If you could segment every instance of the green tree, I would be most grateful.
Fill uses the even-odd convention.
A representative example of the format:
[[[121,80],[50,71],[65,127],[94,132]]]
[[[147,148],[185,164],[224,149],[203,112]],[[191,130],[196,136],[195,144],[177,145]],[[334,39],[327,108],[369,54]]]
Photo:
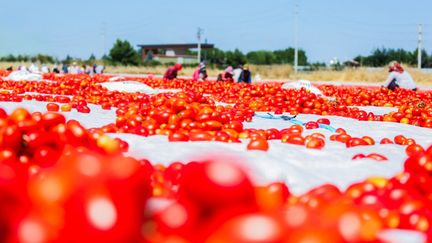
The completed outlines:
[[[246,55],[248,63],[260,65],[267,65],[275,63],[276,59],[274,52],[270,51],[261,50],[259,51],[254,51],[250,52]]]
[[[293,48],[286,48],[288,49],[278,50],[274,51],[275,59],[275,63],[282,64],[288,63],[289,64],[294,64],[295,49]],[[303,66],[308,65],[308,62],[305,50],[299,49],[298,54],[298,63]]]
[[[221,65],[219,66],[224,65],[225,61],[225,52],[217,48],[213,48],[209,50],[208,50],[206,55],[207,57],[207,61],[212,64]]]
[[[233,52],[231,51],[226,52],[225,55],[225,62],[224,62],[226,66],[232,66],[234,67],[241,64],[242,65],[246,63],[247,61],[246,57],[240,50],[236,49]]]
[[[137,52],[127,40],[123,41],[119,39],[114,43],[114,44],[110,51],[109,55],[110,59],[114,64],[131,65],[137,65],[139,64],[139,60],[140,58]]]

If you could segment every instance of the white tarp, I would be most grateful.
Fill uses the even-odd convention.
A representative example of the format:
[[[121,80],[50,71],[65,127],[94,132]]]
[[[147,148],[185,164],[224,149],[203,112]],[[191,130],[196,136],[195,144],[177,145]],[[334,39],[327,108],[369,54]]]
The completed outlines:
[[[10,73],[8,77],[4,78],[4,80],[21,81],[21,80],[32,81],[41,81],[42,79],[42,75],[40,74],[32,73],[28,71],[24,70],[19,70],[21,71],[14,71],[11,73]]]
[[[312,85],[310,81],[306,80],[300,80],[294,82],[286,83],[281,87],[284,89],[299,89],[304,88],[312,93],[316,94],[317,95],[322,95],[322,92],[317,88]]]
[[[110,82],[102,83],[101,86],[111,91],[127,92],[129,93],[140,92],[148,94],[152,94],[157,93],[157,91],[149,86],[145,84],[135,81],[121,81],[119,82]]]

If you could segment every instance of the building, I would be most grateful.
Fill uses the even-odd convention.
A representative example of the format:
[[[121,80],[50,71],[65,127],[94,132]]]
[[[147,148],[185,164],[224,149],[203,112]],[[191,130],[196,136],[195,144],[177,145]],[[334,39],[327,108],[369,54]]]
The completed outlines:
[[[191,49],[197,49],[199,44],[153,44],[151,45],[138,45],[141,49],[141,55],[142,61],[155,60],[164,63],[170,62],[175,63],[181,63],[186,64],[193,63],[197,63],[197,55],[191,55]],[[201,44],[201,49],[204,50],[214,48],[213,44],[203,43],[205,44]]]

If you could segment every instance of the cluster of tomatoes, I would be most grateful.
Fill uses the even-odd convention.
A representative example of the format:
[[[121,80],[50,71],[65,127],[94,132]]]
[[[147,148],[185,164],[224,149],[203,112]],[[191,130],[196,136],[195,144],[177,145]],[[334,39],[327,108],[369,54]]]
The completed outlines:
[[[312,131],[322,124],[331,125],[329,120],[324,118],[301,125],[291,125],[284,129],[260,129],[244,128],[242,123],[251,121],[255,111],[282,112],[345,116],[360,120],[397,122],[432,128],[432,92],[415,93],[403,90],[391,91],[375,88],[340,88],[325,85],[320,87],[324,94],[337,98],[332,101],[303,90],[286,90],[276,83],[252,85],[218,82],[196,82],[189,80],[133,79],[155,88],[183,89],[183,92],[152,95],[109,91],[98,84],[109,80],[108,76],[64,75],[45,74],[52,82],[0,81],[0,101],[13,101],[34,100],[47,102],[47,113],[31,113],[21,108],[9,114],[0,109],[0,231],[0,241],[40,242],[55,241],[83,241],[87,240],[123,242],[138,241],[151,242],[378,242],[382,240],[379,233],[387,229],[407,229],[422,232],[432,240],[432,192],[430,185],[432,178],[432,148],[424,149],[413,139],[400,135],[393,138],[383,138],[379,143],[404,145],[408,156],[403,172],[392,178],[372,178],[352,185],[343,191],[330,184],[317,187],[301,195],[293,195],[286,184],[278,182],[267,185],[256,185],[242,168],[222,157],[207,161],[183,163],[175,162],[168,166],[156,165],[146,160],[139,160],[122,155],[129,148],[126,142],[106,136],[111,132],[131,133],[143,136],[166,135],[171,142],[196,141],[215,141],[238,143],[248,138],[247,150],[269,150],[269,139],[313,149],[323,149],[327,140],[324,134]],[[116,122],[96,129],[86,129],[74,120],[68,121],[56,111],[68,112],[74,109],[80,112],[91,112],[88,104],[98,105],[105,109],[116,108]],[[379,142],[368,136],[354,137],[339,127],[329,140],[342,143],[345,147],[370,146]],[[399,111],[382,116],[364,112],[355,106],[368,105],[397,107]],[[385,156],[374,153],[354,155],[353,159],[387,160]]]
[[[64,116],[54,113],[29,113],[21,108],[8,115],[2,110],[0,181],[0,226],[2,241],[32,242],[98,240],[102,241],[185,242],[302,242],[308,240],[319,242],[380,242],[380,232],[386,229],[408,229],[425,233],[428,237],[432,237],[431,219],[432,209],[430,184],[432,163],[432,148],[411,153],[405,164],[405,171],[392,178],[372,178],[352,185],[343,191],[330,184],[320,186],[300,195],[293,195],[286,184],[278,182],[263,186],[255,185],[244,170],[226,157],[214,158],[210,161],[182,163],[176,162],[167,166],[153,165],[148,161],[126,157],[121,153],[128,148],[122,141],[109,138],[99,130],[86,130],[76,121],[65,122]],[[295,133],[299,126],[292,126],[290,132]],[[403,138],[397,137],[397,141],[402,142]]]

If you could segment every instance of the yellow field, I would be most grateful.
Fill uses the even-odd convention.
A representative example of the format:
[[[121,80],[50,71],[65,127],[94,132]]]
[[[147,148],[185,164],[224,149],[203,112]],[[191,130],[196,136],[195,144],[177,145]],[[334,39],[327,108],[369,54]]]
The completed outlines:
[[[336,81],[359,82],[373,82],[375,83],[384,82],[388,74],[385,69],[380,69],[372,70],[364,68],[352,69],[346,69],[342,71],[323,70],[310,72],[300,72],[295,74],[291,65],[249,65],[253,75],[259,74],[263,80],[290,80],[303,79],[315,81]],[[114,66],[108,66],[106,69],[106,73],[120,74],[147,74],[151,73],[156,74],[163,74],[167,68],[162,66],[154,67]],[[407,68],[417,83],[425,85],[432,85],[432,73],[426,73],[413,68]],[[25,65],[29,67],[30,63],[10,63],[0,62],[0,69],[5,69],[10,66],[16,68],[20,65]],[[184,68],[179,75],[182,76],[191,76],[195,68]],[[210,77],[216,77],[222,70],[208,68],[207,70]]]

